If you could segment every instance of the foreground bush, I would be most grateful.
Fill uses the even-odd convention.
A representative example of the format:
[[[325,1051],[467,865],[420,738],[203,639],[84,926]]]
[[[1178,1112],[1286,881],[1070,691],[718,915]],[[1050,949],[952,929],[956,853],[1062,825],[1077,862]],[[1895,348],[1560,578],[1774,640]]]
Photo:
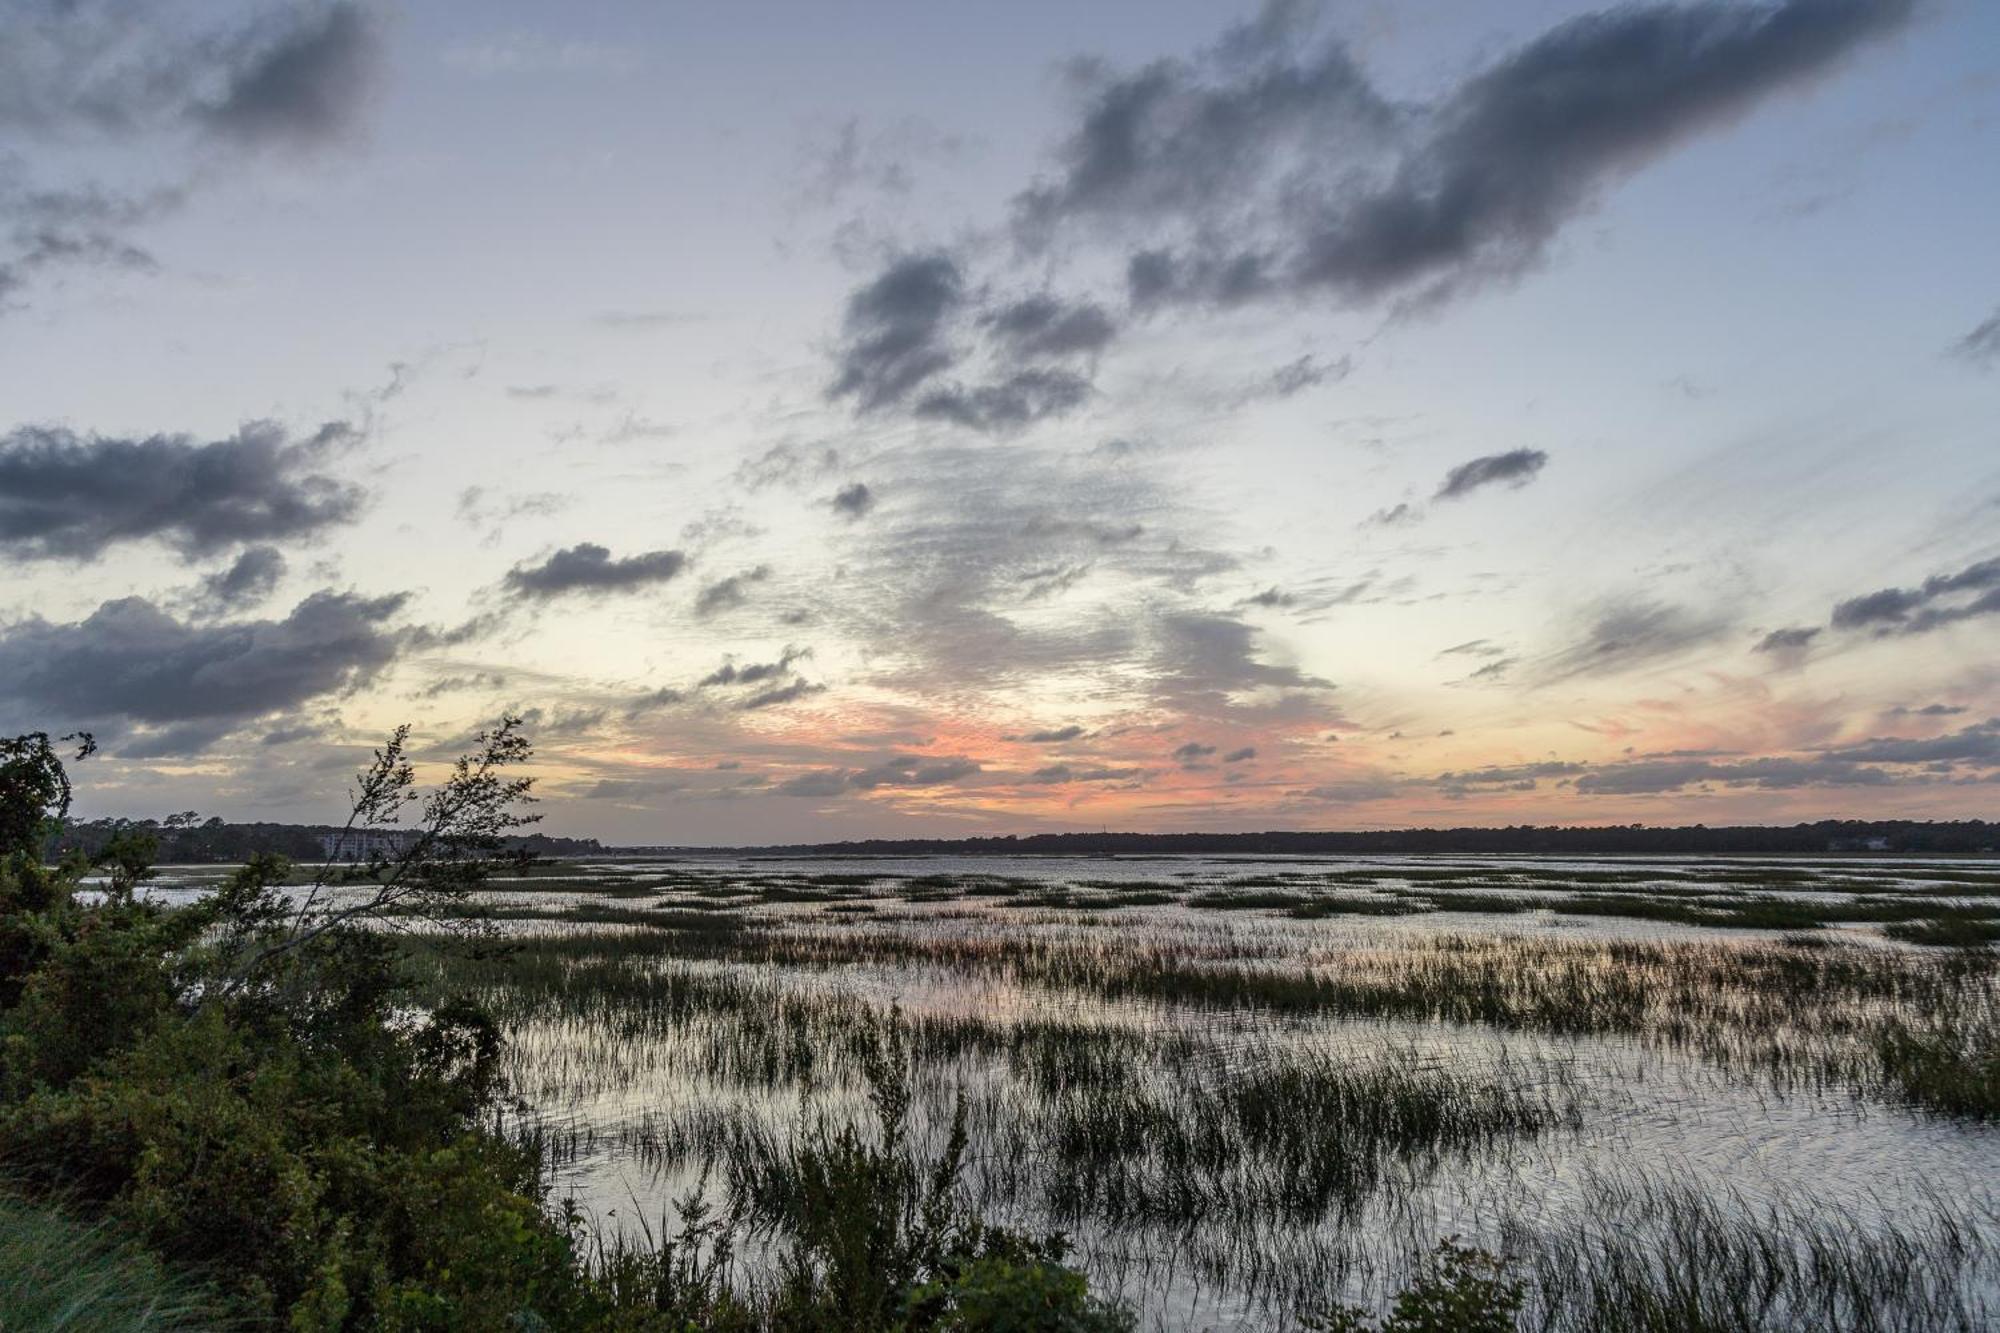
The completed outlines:
[[[585,1250],[576,1216],[548,1211],[533,1156],[496,1134],[498,1031],[463,1001],[413,1012],[385,936],[366,928],[377,917],[463,898],[480,885],[528,787],[508,772],[528,751],[508,721],[421,801],[398,733],[358,782],[356,822],[374,826],[419,811],[417,834],[404,852],[337,885],[326,870],[303,890],[283,890],[289,867],[275,857],[254,860],[199,905],[166,909],[135,895],[147,872],[147,846],[134,840],[103,851],[103,889],[84,894],[85,861],[45,867],[37,854],[68,809],[68,776],[45,735],[0,744],[0,1162],[19,1189],[61,1195],[152,1256],[209,1282],[245,1322],[294,1330],[676,1330],[697,1329],[1116,1330],[1130,1320],[1093,1300],[1054,1242],[985,1227],[961,1209],[954,1156],[920,1170],[902,1140],[893,1087],[902,1070],[883,1065],[883,1137],[868,1142],[849,1126],[803,1141],[785,1179],[737,1182],[758,1200],[724,1224],[691,1209],[681,1236],[654,1246]],[[789,1247],[775,1288],[743,1294],[732,1284],[729,1252],[742,1225],[783,1237]]]

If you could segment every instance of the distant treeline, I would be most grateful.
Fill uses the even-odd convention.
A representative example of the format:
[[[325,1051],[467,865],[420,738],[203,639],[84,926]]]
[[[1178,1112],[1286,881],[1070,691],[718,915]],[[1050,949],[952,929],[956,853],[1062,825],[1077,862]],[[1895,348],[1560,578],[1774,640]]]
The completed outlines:
[[[337,826],[276,823],[230,823],[214,817],[204,822],[109,818],[69,823],[49,846],[51,860],[75,849],[94,855],[120,833],[146,833],[158,840],[157,864],[238,863],[254,853],[273,852],[303,863],[316,862],[324,856],[324,837],[343,831]],[[596,839],[575,839],[537,834],[504,839],[508,850],[524,849],[535,855],[557,857],[601,854],[603,849]]]
[[[749,849],[766,853],[804,855],[1044,855],[1048,856],[1270,854],[1288,855],[1458,853],[1577,855],[1632,854],[1821,854],[1831,852],[1965,853],[2000,850],[2000,823],[1977,820],[1945,822],[1831,820],[1790,826],[1652,827],[1637,825],[1590,827],[1523,826],[1333,832],[1181,833],[1077,833],[936,840],[875,840]]]

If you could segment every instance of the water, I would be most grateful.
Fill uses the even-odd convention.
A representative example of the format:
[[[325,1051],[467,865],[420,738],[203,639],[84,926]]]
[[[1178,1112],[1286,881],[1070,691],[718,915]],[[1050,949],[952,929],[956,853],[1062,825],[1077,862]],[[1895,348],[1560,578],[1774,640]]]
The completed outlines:
[[[2000,1130],[1993,1123],[1930,1113],[1844,1069],[1866,1063],[1866,1025],[1916,1002],[1863,992],[1782,997],[1732,985],[1725,967],[1712,991],[1637,988],[1643,1015],[1573,1031],[1231,1002],[1084,984],[1078,978],[1148,967],[1406,983],[1466,958],[1493,958],[1503,987],[1519,983],[1509,969],[1617,968],[1600,950],[1626,941],[1692,951],[1779,941],[1781,933],[1556,910],[1577,892],[1669,903],[1760,898],[1866,911],[1881,903],[1980,908],[2000,903],[2000,861],[1989,859],[1758,860],[1453,857],[1271,857],[774,859],[718,856],[563,864],[484,894],[506,933],[565,937],[580,958],[599,940],[620,965],[753,989],[756,1002],[698,1007],[668,1024],[545,1006],[514,1022],[510,1073],[533,1121],[560,1133],[556,1188],[609,1231],[672,1217],[676,1200],[727,1167],[729,1135],[752,1129],[783,1138],[815,1115],[865,1116],[866,1092],[842,1042],[871,1014],[961,1036],[916,1052],[917,1135],[935,1144],[961,1103],[974,1133],[967,1192],[994,1219],[1067,1229],[1095,1283],[1137,1303],[1149,1328],[1255,1328],[1338,1297],[1378,1301],[1439,1236],[1457,1235],[1500,1248],[1512,1228],[1589,1224],[1606,1187],[1672,1181],[1749,1217],[1776,1205],[1867,1225],[1911,1222],[1942,1198],[1999,1239]],[[1430,1143],[1412,1131],[1365,1173],[1366,1187],[1304,1215],[1278,1207],[1269,1145],[1205,1177],[1228,1207],[1173,1216],[1109,1216],[1052,1198],[1051,1176],[1095,1168],[1059,1156],[1048,1137],[1089,1105],[1090,1087],[1053,1087],[1033,1074],[1038,1040],[1059,1053],[1115,1052],[1108,1083],[1160,1103],[1172,1117],[1261,1073],[1403,1061],[1542,1107],[1545,1123],[1471,1143]],[[1404,915],[1292,916],[1283,906],[1226,910],[1196,905],[1217,892],[1422,908]],[[1818,933],[1921,973],[1946,955],[1893,943],[1874,924],[1837,923]],[[632,923],[661,910],[731,919],[748,931],[663,937]],[[1990,1025],[1994,1006],[1990,973],[1954,999]],[[1296,1134],[1337,1138],[1356,1129],[1297,1115]],[[1991,1267],[1966,1279],[1969,1302],[1996,1300]],[[632,919],[565,923],[561,914],[597,906]],[[200,893],[204,876],[167,877],[161,894]],[[1524,910],[1483,911],[1498,893]],[[1141,892],[1169,900],[1112,906]]]

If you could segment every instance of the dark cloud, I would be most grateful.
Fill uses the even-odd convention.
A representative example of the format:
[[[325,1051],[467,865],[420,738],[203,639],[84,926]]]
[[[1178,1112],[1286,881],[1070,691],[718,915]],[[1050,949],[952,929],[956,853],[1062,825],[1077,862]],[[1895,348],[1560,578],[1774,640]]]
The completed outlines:
[[[2000,612],[2000,556],[1970,565],[1952,574],[1934,575],[1917,588],[1885,588],[1836,604],[1830,620],[1837,629],[1873,628],[1878,633],[1924,633],[1958,621]]]
[[[771,789],[778,795],[797,797],[820,798],[841,795],[847,788],[849,774],[843,770],[824,770],[800,774],[777,784]]]
[[[0,693],[18,719],[44,725],[106,726],[124,722],[171,728],[196,723],[240,723],[367,683],[398,656],[406,636],[388,625],[407,600],[401,594],[374,598],[324,591],[304,599],[283,619],[201,625],[180,621],[144,598],[131,597],[105,603],[82,622],[63,624],[32,617],[0,630]]]
[[[1988,766],[2000,765],[2000,717],[1994,717],[1945,736],[1918,740],[1879,738],[1825,752],[1827,759],[1850,763],[1919,764],[1965,762]]]
[[[1288,608],[1296,605],[1298,599],[1295,595],[1285,592],[1274,586],[1243,599],[1243,604],[1273,609]]]
[[[1058,361],[1094,357],[1117,336],[1117,325],[1100,306],[1039,294],[981,310],[982,296],[967,291],[959,261],[947,254],[898,257],[850,297],[832,397],[853,397],[860,412],[901,406],[919,419],[941,421],[983,432],[1008,433],[1074,410],[1090,399],[1094,388],[1087,375]],[[985,356],[969,377],[945,379],[969,357],[968,342],[975,331],[983,336]]]
[[[1011,736],[1003,739],[1034,744],[1052,744],[1063,743],[1079,739],[1086,735],[1086,729],[1078,724],[1069,724],[1062,727],[1031,732],[1018,736]]]
[[[636,718],[659,709],[671,707],[684,701],[686,696],[681,690],[670,687],[662,687],[645,693],[628,703],[626,711],[628,717]]]
[[[1600,767],[1576,779],[1575,790],[1583,795],[1628,795],[1657,794],[1703,784],[1767,789],[1889,785],[1898,779],[1886,770],[1828,757],[1809,760],[1775,757],[1721,763],[1705,760],[1644,761]]]
[[[777,659],[769,662],[738,665],[732,662],[725,663],[698,682],[697,688],[758,684],[782,678],[792,674],[795,663],[810,658],[813,652],[810,648],[787,647]]]
[[[1494,766],[1459,772],[1448,771],[1438,774],[1435,780],[1438,786],[1448,793],[1463,794],[1484,789],[1500,788],[1520,789],[1523,783],[1531,788],[1542,780],[1573,778],[1588,771],[1587,766],[1580,763],[1560,761],[1541,761],[1523,764]]]
[[[850,296],[846,312],[844,341],[840,350],[838,374],[828,393],[835,398],[852,397],[861,411],[874,411],[902,401],[922,384],[954,366],[960,355],[950,344],[951,321],[967,300],[959,262],[945,253],[902,256],[888,264],[880,275]]]
[[[1762,637],[1752,651],[1770,654],[1780,654],[1795,653],[1808,647],[1822,631],[1817,627],[1792,627],[1773,630]]]
[[[107,0],[28,1],[7,6],[0,29],[0,128],[58,138],[87,134],[122,136],[191,126],[227,138],[312,143],[347,129],[360,107],[380,51],[374,22],[363,8],[351,3],[301,5],[201,31],[179,29],[142,6]]]
[[[1962,715],[1968,711],[1967,707],[1940,703],[1934,703],[1917,707],[1900,705],[1887,710],[1890,716],[1919,716],[1934,717]]]
[[[625,590],[671,580],[681,573],[688,562],[683,552],[676,550],[660,550],[614,560],[606,547],[586,542],[556,552],[541,563],[516,566],[505,575],[505,586],[521,596],[544,599],[572,593],[594,593]]]
[[[577,794],[583,799],[628,802],[642,802],[649,799],[677,794],[687,789],[688,783],[683,779],[664,778],[660,779],[601,779]]]
[[[201,30],[185,26],[166,8],[109,0],[27,0],[0,8],[0,132],[16,143],[26,140],[85,153],[100,143],[145,143],[161,174],[186,179],[124,196],[83,179],[62,189],[33,189],[22,158],[0,158],[0,216],[11,250],[0,255],[0,305],[46,269],[83,266],[150,272],[157,267],[148,253],[129,238],[129,231],[178,207],[207,173],[178,160],[168,145],[187,138],[299,148],[327,142],[351,128],[366,100],[380,47],[368,12],[349,3],[304,5],[239,17]]]
[[[1952,345],[1952,355],[1980,368],[1989,368],[2000,362],[2000,309]]]
[[[1190,741],[1181,745],[1171,752],[1171,757],[1184,765],[1194,763],[1213,755],[1217,752],[1217,746]]]
[[[1545,682],[1587,675],[1608,674],[1668,660],[1690,649],[1716,640],[1729,630],[1729,621],[1720,615],[1698,613],[1673,604],[1644,601],[1623,602],[1600,603],[1591,614],[1589,623],[1579,641],[1544,660],[1541,673]]]
[[[854,482],[840,489],[833,497],[830,503],[834,511],[850,519],[859,519],[872,510],[876,502],[874,494],[864,482]]]
[[[786,704],[823,692],[827,689],[826,685],[800,679],[756,692],[741,700],[734,706],[740,711],[754,711]]]
[[[1099,766],[1072,766],[1068,764],[1056,764],[1034,770],[1028,777],[1028,782],[1039,785],[1124,781],[1140,776],[1140,770],[1129,768],[1115,768]]]
[[[1315,156],[1378,138],[1392,129],[1398,116],[1339,46],[1328,45],[1301,62],[1286,57],[1288,42],[1262,48],[1253,58],[1211,62],[1204,67],[1164,60],[1128,76],[1114,77],[1100,65],[1081,62],[1073,72],[1086,101],[1080,123],[1058,152],[1059,175],[1023,193],[1015,202],[1015,232],[1025,244],[1038,248],[1073,221],[1128,222],[1163,217],[1211,220],[1235,211],[1270,185],[1272,171],[1282,163],[1293,169]]]
[[[951,783],[979,772],[982,766],[976,761],[962,756],[937,759],[900,755],[855,772],[849,777],[849,785],[860,790],[884,786],[933,786]]]
[[[0,438],[0,551],[17,559],[52,558],[91,559],[117,543],[158,538],[191,559],[243,543],[308,538],[357,518],[363,506],[363,490],[321,470],[334,454],[358,437],[346,422],[332,422],[305,439],[293,440],[275,423],[248,424],[228,439],[200,444],[185,436],[118,438],[80,436],[59,427],[29,427]]]
[[[1289,398],[1308,389],[1345,379],[1353,370],[1351,357],[1343,356],[1334,362],[1321,362],[1309,354],[1276,369],[1262,382],[1252,388],[1251,397]]]
[[[276,547],[261,545],[248,548],[226,569],[209,576],[202,583],[202,597],[206,608],[219,613],[255,605],[271,594],[286,571],[287,564],[282,553]]]
[[[994,382],[969,387],[956,384],[934,390],[920,398],[912,411],[918,418],[942,420],[977,430],[1004,432],[1019,430],[1038,421],[1069,412],[1089,399],[1094,390],[1088,380],[1077,374],[1061,369],[1032,368],[1015,372]]]
[[[1163,684],[1171,693],[1233,693],[1255,689],[1318,690],[1333,688],[1328,681],[1305,674],[1293,666],[1265,662],[1256,655],[1257,629],[1231,616],[1195,611],[1162,614],[1155,619],[1155,668],[1161,675]]]
[[[158,759],[190,757],[204,752],[236,728],[238,721],[229,719],[220,719],[170,725],[137,732],[121,744],[117,751],[118,758],[141,761]]]
[[[1130,258],[1127,287],[1135,305],[1215,304],[1320,294],[1355,303],[1405,291],[1434,300],[1482,280],[1515,275],[1541,261],[1551,240],[1613,183],[1688,137],[1742,116],[1765,98],[1828,71],[1865,42],[1902,27],[1915,0],[1787,0],[1776,4],[1625,5],[1562,23],[1475,74],[1428,106],[1397,105],[1384,98],[1339,43],[1315,43],[1296,23],[1285,40],[1243,41],[1240,28],[1199,61],[1162,61],[1122,76],[1087,63],[1079,71],[1086,102],[1077,127],[1058,152],[1056,175],[1016,199],[1015,231],[1033,249],[1080,225],[1157,238]]]
[[[768,565],[759,565],[703,587],[697,596],[694,608],[697,615],[705,617],[742,606],[748,601],[750,585],[769,579],[771,571]]]
[[[982,317],[982,322],[1005,348],[1017,356],[1031,358],[1081,356],[1093,356],[1103,351],[1118,335],[1118,325],[1102,307],[1090,302],[1068,303],[1049,294],[1039,294],[1011,303]]]
[[[1226,764],[1234,764],[1250,761],[1257,758],[1258,752],[1255,746],[1247,746],[1232,751],[1223,756],[1222,762]]]
[[[1460,498],[1481,487],[1503,483],[1515,488],[1529,484],[1547,463],[1547,455],[1544,451],[1525,448],[1477,458],[1451,468],[1433,498],[1439,500]]]
[[[927,787],[951,784],[979,773],[981,769],[979,762],[963,756],[933,758],[908,755],[897,755],[860,769],[828,769],[801,774],[776,785],[772,790],[781,795],[804,797],[830,797],[851,790],[870,790],[888,787]]]
[[[377,40],[372,21],[358,5],[341,3],[303,14],[293,25],[253,48],[253,54],[232,71],[221,98],[199,110],[202,122],[218,134],[244,142],[262,144],[311,145],[335,138],[350,130],[377,68]]]

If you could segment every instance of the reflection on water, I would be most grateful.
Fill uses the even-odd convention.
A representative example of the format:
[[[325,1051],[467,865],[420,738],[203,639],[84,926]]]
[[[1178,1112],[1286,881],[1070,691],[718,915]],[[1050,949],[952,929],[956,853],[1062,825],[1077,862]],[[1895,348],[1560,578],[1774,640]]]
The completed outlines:
[[[779,860],[714,858],[556,865],[485,894],[495,927],[527,941],[517,959],[463,975],[511,1025],[510,1075],[556,1165],[557,1187],[610,1229],[667,1215],[691,1186],[720,1180],[749,1143],[780,1140],[809,1117],[866,1114],[857,1051],[890,1017],[911,1034],[918,1133],[937,1141],[959,1110],[973,1138],[967,1188],[990,1218],[1067,1230],[1096,1281],[1135,1300],[1154,1327],[1269,1327],[1275,1312],[1379,1293],[1441,1235],[1497,1246],[1591,1220],[1634,1190],[1687,1189],[1737,1216],[1777,1208],[1869,1226],[1914,1225],[1944,1201],[1992,1248],[2000,1135],[1885,1056],[1885,1032],[1990,1044],[1997,1011],[1991,966],[1885,939],[1883,926],[1955,912],[1977,921],[2000,902],[2000,862],[1981,860],[1540,859],[1480,857]],[[1994,1299],[1992,1263],[1957,1277],[1969,1302]],[[1790,933],[1727,926],[1749,918],[1802,924]]]

